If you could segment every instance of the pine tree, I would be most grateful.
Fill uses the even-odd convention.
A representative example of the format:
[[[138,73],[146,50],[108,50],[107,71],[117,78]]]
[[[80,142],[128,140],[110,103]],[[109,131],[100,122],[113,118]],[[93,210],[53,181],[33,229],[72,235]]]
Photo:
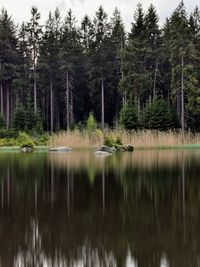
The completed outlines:
[[[26,129],[26,113],[23,107],[21,106],[17,106],[14,111],[12,115],[12,127],[13,127],[15,131],[25,131]]]
[[[43,112],[43,119],[46,123],[46,129],[53,132],[55,128],[55,114],[58,113],[57,106],[56,104],[59,100],[57,96],[56,92],[58,92],[58,85],[57,78],[59,70],[59,60],[60,38],[60,30],[61,26],[60,19],[60,14],[58,9],[56,9],[53,16],[50,11],[49,16],[45,26],[45,31],[42,37],[40,47],[40,55],[38,63],[41,70],[39,80],[40,78],[40,83],[41,93],[43,96],[41,103],[42,108]],[[48,88],[45,91],[44,88]],[[49,125],[49,120],[50,122],[50,128]]]
[[[63,107],[64,113],[64,122],[63,122],[66,126],[67,130],[69,130],[71,125],[74,121],[74,96],[76,93],[76,88],[78,88],[77,84],[79,83],[79,77],[80,73],[78,69],[83,66],[78,66],[78,63],[81,63],[82,54],[82,49],[80,41],[80,33],[76,26],[76,21],[74,16],[71,10],[69,10],[64,23],[62,32],[61,43],[62,44],[60,58],[60,65],[62,84],[62,96],[64,108]]]
[[[158,87],[160,83],[162,78],[161,77],[159,68],[161,61],[161,32],[159,28],[159,20],[155,7],[151,4],[144,19],[147,42],[146,44],[147,46],[147,59],[146,66],[147,70],[151,73],[150,80],[151,78],[151,82],[149,90],[149,95],[155,97],[157,93],[158,89],[156,88]]]
[[[151,87],[151,72],[147,68],[147,43],[145,23],[144,14],[141,4],[138,4],[137,9],[134,16],[134,23],[132,23],[132,28],[128,38],[128,42],[126,46],[124,51],[123,64],[123,70],[124,74],[121,81],[121,85],[122,91],[126,91],[129,99],[134,98],[137,103],[138,113],[140,113],[141,107],[144,102],[148,99],[149,95],[149,90]]]
[[[193,42],[192,37],[192,32],[190,29],[186,11],[183,2],[181,2],[172,15],[170,19],[169,24],[170,33],[168,36],[170,40],[169,43],[169,49],[171,69],[171,94],[173,102],[176,107],[177,113],[181,123],[182,129],[184,131],[186,127],[185,123],[191,115],[193,113],[199,112],[199,101],[198,101],[200,93],[198,82],[198,75],[195,67],[195,63],[194,59],[197,58],[197,51]]]
[[[39,23],[40,17],[40,13],[39,13],[37,8],[33,6],[31,9],[31,18],[29,23],[27,23],[26,32],[27,30],[28,36],[28,42],[29,50],[31,51],[31,55],[33,72],[33,86],[34,104],[34,110],[36,114],[37,112],[37,65],[39,49],[39,45],[41,37],[42,29],[41,25]]]
[[[120,120],[121,124],[126,128],[124,129],[131,130],[137,130],[139,127],[139,120],[138,116],[137,109],[133,103],[132,102],[128,102],[122,109],[120,115]]]
[[[157,97],[155,97],[153,101],[149,102],[146,103],[143,113],[143,126],[145,129],[158,130],[168,130],[175,127],[175,123],[173,113],[171,109],[169,109],[167,104],[165,100],[161,98]]]
[[[6,10],[2,9],[0,16],[0,54],[1,76],[1,85],[0,83],[1,89],[1,110],[2,116],[5,110],[6,117],[6,121],[7,129],[9,128],[10,124],[10,118],[11,110],[13,107],[11,105],[11,97],[12,85],[13,81],[16,76],[16,72],[18,60],[17,45],[16,32],[16,28],[12,19],[8,14]],[[6,109],[3,107],[6,106]]]

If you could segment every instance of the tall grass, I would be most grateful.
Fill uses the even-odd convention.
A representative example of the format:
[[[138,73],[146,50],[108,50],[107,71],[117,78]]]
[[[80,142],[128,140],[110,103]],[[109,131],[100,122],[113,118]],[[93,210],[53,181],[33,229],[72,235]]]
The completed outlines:
[[[182,132],[178,132],[170,131],[166,132],[152,131],[147,130],[136,132],[130,132],[123,130],[115,130],[111,131],[106,131],[104,134],[100,131],[90,134],[86,132],[73,131],[69,132],[61,132],[52,136],[49,141],[49,146],[68,146],[74,148],[91,148],[103,145],[104,135],[110,135],[110,134],[114,137],[120,137],[123,144],[128,144],[132,145],[136,148],[168,147],[177,147],[185,145],[200,145],[200,134],[196,134],[188,132],[183,135]]]

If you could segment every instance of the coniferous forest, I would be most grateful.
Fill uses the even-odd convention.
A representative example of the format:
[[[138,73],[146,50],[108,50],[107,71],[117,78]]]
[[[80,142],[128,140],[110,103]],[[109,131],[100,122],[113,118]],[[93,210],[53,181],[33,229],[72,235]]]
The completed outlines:
[[[179,129],[195,131],[200,131],[200,11],[197,6],[192,14],[188,14],[182,1],[162,26],[159,19],[155,6],[150,5],[146,12],[140,3],[134,13],[130,32],[126,32],[119,9],[115,9],[111,19],[101,5],[92,18],[85,16],[79,25],[70,9],[62,19],[58,8],[50,14],[43,26],[41,22],[40,13],[36,7],[31,7],[30,20],[18,25],[13,21],[12,16],[4,8],[0,11],[0,128],[13,129],[17,131],[46,131],[51,132],[83,126],[91,111],[101,127],[115,127],[122,124],[126,129],[153,129],[158,130]]]

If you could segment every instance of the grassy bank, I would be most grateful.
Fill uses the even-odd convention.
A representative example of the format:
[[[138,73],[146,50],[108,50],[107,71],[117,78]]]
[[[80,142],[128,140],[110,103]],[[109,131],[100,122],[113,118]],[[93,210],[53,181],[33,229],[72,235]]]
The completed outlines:
[[[171,131],[167,132],[149,131],[129,132],[121,130],[111,131],[107,131],[103,134],[99,129],[97,132],[91,133],[75,131],[69,132],[61,132],[52,136],[49,140],[49,146],[68,146],[76,149],[80,148],[85,149],[101,146],[103,144],[105,135],[112,135],[114,138],[119,137],[122,141],[123,144],[129,144],[134,146],[134,148],[139,149],[158,148],[162,149],[169,148],[185,148],[190,149],[200,148],[200,134],[194,134],[190,132],[185,133],[184,135],[180,132],[175,132]]]

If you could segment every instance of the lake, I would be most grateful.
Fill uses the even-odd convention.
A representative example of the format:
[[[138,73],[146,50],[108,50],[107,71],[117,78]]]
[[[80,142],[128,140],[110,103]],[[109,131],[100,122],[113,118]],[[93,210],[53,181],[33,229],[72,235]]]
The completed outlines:
[[[114,267],[177,267],[200,266],[200,150],[148,150],[129,153],[122,153],[107,157],[96,157],[93,152],[47,153],[22,154],[18,153],[0,153],[0,267],[7,267],[99,267],[103,266]]]

